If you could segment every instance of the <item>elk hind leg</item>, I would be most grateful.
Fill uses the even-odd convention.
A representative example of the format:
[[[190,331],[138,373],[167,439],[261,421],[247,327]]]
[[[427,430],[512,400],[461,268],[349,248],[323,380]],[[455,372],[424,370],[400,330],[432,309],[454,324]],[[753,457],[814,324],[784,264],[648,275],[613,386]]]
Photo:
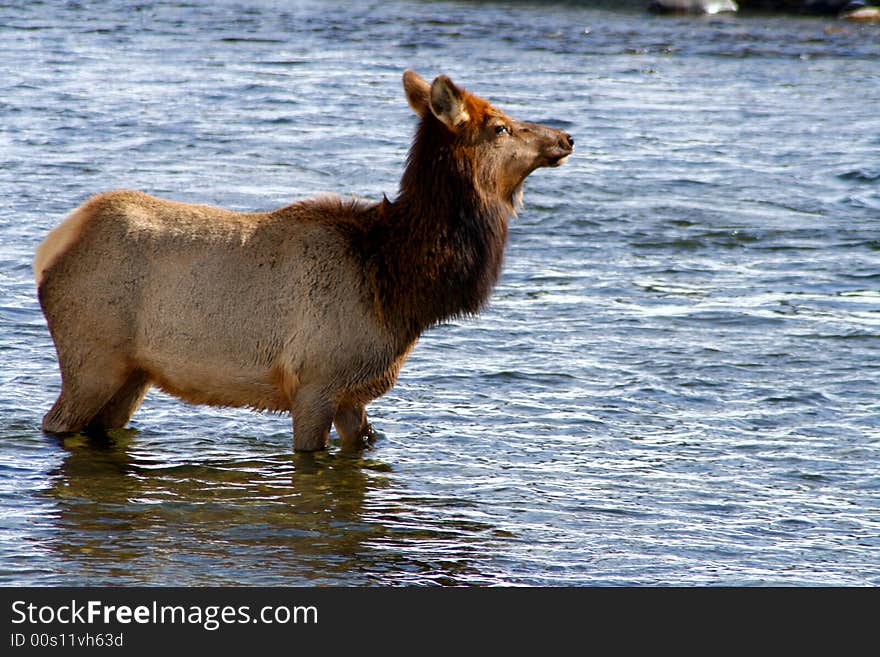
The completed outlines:
[[[130,373],[123,384],[90,422],[88,428],[103,431],[124,427],[142,402],[145,395],[152,385],[150,377],[144,370],[136,369]]]
[[[124,366],[123,361],[107,357],[92,357],[78,369],[66,366],[60,354],[62,376],[62,387],[60,395],[51,409],[44,417],[42,424],[43,430],[52,433],[75,433],[84,431],[126,383],[129,374]]]

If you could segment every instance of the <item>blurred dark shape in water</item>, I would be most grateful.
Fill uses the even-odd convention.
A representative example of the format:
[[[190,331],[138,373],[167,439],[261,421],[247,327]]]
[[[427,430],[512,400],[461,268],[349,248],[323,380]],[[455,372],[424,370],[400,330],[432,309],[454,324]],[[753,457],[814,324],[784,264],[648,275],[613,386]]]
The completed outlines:
[[[839,16],[841,19],[859,22],[871,22],[880,21],[880,7],[874,6],[859,6],[857,7],[847,7]],[[854,4],[863,4],[861,3],[851,3]]]
[[[788,12],[822,15],[834,15],[855,10],[866,6],[867,3],[848,0],[739,0],[740,7],[745,10],[754,10]]]
[[[837,15],[847,20],[864,21],[880,20],[880,7],[869,6],[867,2],[848,0],[740,0],[736,3],[732,0],[649,0],[648,10],[656,13],[693,14],[714,14],[726,12],[736,12],[741,6],[743,10],[781,12],[816,15]]]
[[[738,9],[737,3],[732,0],[652,0],[649,5],[648,10],[659,13],[697,13],[714,14],[724,12],[736,12]]]

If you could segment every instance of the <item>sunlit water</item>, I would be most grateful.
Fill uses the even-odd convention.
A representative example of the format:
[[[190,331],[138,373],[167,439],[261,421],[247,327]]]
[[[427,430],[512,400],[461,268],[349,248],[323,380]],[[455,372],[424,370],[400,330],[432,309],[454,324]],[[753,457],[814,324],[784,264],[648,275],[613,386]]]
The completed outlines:
[[[0,11],[0,584],[501,584],[538,585],[677,584],[880,584],[880,46],[880,27],[789,17],[664,18],[571,4],[222,2],[198,0],[185,3],[13,3]],[[526,184],[526,207],[512,224],[505,273],[483,316],[438,327],[422,337],[393,391],[370,406],[383,440],[361,456],[332,449],[312,460],[292,456],[289,417],[187,405],[153,391],[128,429],[105,441],[45,436],[38,425],[60,389],[53,347],[37,303],[29,264],[36,244],[67,212],[95,192],[126,186],[181,200],[265,210],[318,191],[394,196],[415,122],[401,91],[400,74],[408,66],[428,77],[443,72],[517,116],[561,127],[575,135],[577,152],[563,168],[536,172]]]

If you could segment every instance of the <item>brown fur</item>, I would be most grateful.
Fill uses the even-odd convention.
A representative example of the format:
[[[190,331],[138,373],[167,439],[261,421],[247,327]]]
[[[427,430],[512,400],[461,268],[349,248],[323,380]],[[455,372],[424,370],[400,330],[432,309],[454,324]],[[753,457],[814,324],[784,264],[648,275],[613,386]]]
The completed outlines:
[[[507,228],[523,180],[535,167],[559,165],[572,150],[572,138],[559,130],[515,121],[440,75],[431,85],[409,70],[403,75],[408,101],[421,119],[396,201],[371,203],[321,196],[266,213],[240,213],[207,206],[171,202],[134,191],[118,191],[94,196],[49,234],[36,253],[34,265],[40,301],[56,346],[62,378],[62,392],[42,424],[48,432],[103,430],[125,426],[152,384],[192,403],[292,412],[295,450],[325,448],[332,422],[345,444],[359,444],[372,435],[364,406],[393,387],[402,364],[422,331],[445,318],[477,312],[486,301],[500,271]]]

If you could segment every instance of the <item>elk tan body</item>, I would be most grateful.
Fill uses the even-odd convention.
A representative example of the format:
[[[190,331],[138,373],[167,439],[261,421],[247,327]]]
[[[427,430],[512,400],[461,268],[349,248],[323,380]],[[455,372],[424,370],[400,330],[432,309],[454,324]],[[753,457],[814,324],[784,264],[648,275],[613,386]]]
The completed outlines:
[[[326,197],[304,200],[268,213],[243,213],[165,200],[134,191],[116,191],[92,197],[51,232],[37,250],[34,265],[40,301],[56,346],[62,379],[61,395],[42,422],[46,432],[105,430],[125,426],[152,384],[192,403],[292,412],[295,450],[323,449],[333,423],[345,444],[360,444],[372,435],[364,406],[393,387],[401,366],[422,331],[445,318],[477,312],[486,301],[500,271],[508,220],[526,175],[539,166],[557,166],[572,152],[572,138],[556,129],[515,121],[440,75],[431,85],[409,70],[403,80],[410,105],[421,118],[397,199],[371,203]]]

